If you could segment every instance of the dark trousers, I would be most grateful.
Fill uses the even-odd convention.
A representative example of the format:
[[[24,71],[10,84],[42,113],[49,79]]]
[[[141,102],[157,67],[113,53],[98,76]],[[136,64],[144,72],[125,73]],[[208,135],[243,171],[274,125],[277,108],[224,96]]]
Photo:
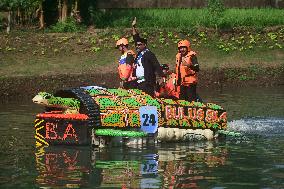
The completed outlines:
[[[154,91],[154,86],[146,82],[140,82],[142,83],[138,83],[138,89],[139,89],[153,97],[154,97],[155,92]]]
[[[189,86],[185,86],[181,85],[180,88],[180,99],[182,100],[186,100],[191,102],[192,101],[197,101],[196,86],[198,85],[194,84],[190,84]]]
[[[124,82],[123,84],[123,88],[126,89],[133,89],[137,88],[137,82],[135,81],[130,81],[128,82]]]

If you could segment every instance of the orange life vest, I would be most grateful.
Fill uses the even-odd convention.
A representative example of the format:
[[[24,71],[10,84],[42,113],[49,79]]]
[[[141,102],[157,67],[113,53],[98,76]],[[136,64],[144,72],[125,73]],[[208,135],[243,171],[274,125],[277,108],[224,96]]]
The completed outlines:
[[[134,63],[133,61],[131,64],[126,63],[126,58],[128,54],[132,54],[134,57],[135,59],[135,53],[131,50],[126,51],[123,55],[122,54],[118,62],[118,68],[119,76],[121,80],[126,81],[132,76]]]
[[[165,85],[162,87],[160,87],[160,90],[156,92],[156,96],[159,97],[171,98],[172,97],[179,98],[179,92],[180,94],[179,89],[180,87],[175,85],[176,79],[176,75],[177,74],[173,73],[166,78],[164,78],[165,82]]]
[[[187,55],[184,57],[181,56],[181,52],[176,55],[176,73],[178,84],[179,85],[189,86],[190,84],[197,83],[197,73],[189,67],[192,66],[191,57],[197,54],[193,51],[189,51]],[[179,82],[180,80],[180,84]]]

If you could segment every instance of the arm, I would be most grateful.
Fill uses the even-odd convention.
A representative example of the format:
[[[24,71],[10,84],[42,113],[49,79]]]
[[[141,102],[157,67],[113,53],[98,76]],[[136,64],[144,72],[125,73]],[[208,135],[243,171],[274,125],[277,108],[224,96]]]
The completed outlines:
[[[126,64],[133,65],[134,61],[134,56],[130,53],[128,53],[126,59]]]
[[[137,42],[140,38],[139,34],[136,28],[136,17],[135,17],[132,23],[132,33],[133,39],[136,45]]]
[[[138,34],[138,32],[136,28],[136,16],[132,22],[132,34],[133,36],[137,34]]]
[[[190,68],[196,72],[199,72],[199,65],[197,59],[197,58],[194,54],[191,58],[191,60],[192,64]]]
[[[181,53],[178,53],[176,56],[176,84],[174,85],[179,86],[181,85],[181,73],[180,69],[182,62],[182,58]],[[177,88],[174,90],[177,91]]]
[[[150,52],[149,53],[149,59],[153,66],[154,71],[159,75],[157,76],[163,77],[165,76],[163,72],[159,62],[154,53]]]
[[[129,53],[128,52],[126,59],[126,64],[130,65],[132,67],[133,70],[134,68],[135,65],[134,64],[135,59],[133,54]],[[137,79],[134,71],[132,70],[132,74],[131,72],[129,79],[128,77],[127,81],[132,81]]]

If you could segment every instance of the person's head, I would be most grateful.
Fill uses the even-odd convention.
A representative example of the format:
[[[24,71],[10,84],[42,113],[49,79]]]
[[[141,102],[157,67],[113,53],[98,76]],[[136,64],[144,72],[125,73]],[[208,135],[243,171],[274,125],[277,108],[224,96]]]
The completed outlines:
[[[187,54],[190,50],[190,42],[187,40],[182,40],[178,42],[178,50],[181,54],[183,56],[187,55]]]
[[[165,75],[167,75],[169,72],[169,65],[167,64],[162,64],[161,67],[162,70]]]
[[[147,39],[143,38],[139,38],[136,42],[135,46],[136,44],[136,49],[139,53],[140,52],[146,49],[147,45]]]
[[[120,49],[118,50],[121,51],[122,55],[127,49],[128,51],[128,44],[129,44],[127,39],[126,38],[123,38],[119,39],[116,43],[116,48]]]

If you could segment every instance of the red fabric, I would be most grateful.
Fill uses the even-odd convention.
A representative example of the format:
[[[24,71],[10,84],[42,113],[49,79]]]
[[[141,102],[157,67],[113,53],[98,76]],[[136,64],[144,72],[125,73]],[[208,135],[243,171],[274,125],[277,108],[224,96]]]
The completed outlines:
[[[175,98],[179,98],[179,86],[175,86],[174,83],[175,77],[176,79],[176,74],[172,73],[168,78],[165,78],[166,82],[164,86],[160,88],[160,91],[158,91],[155,93],[156,97],[170,98],[175,97]]]
[[[66,119],[70,119],[83,120],[87,120],[89,117],[87,115],[83,114],[63,114],[59,112],[61,111],[55,111],[53,112],[49,112],[37,114],[36,118],[49,118]]]

